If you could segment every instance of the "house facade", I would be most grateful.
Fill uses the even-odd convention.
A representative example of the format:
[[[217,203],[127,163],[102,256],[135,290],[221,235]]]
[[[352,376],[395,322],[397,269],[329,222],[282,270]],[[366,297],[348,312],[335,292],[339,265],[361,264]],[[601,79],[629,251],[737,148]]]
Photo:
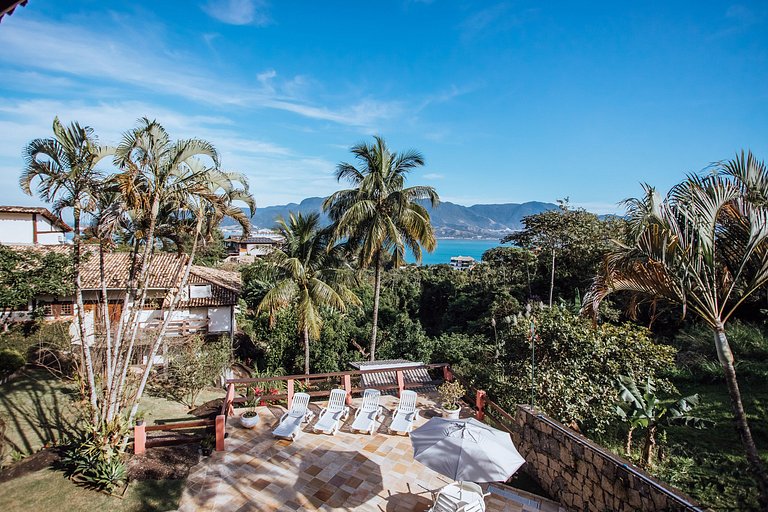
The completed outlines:
[[[0,243],[4,244],[33,245],[53,245],[66,243],[66,234],[72,232],[72,228],[51,213],[48,209],[40,207],[6,206],[0,206]]]
[[[224,241],[228,252],[227,261],[246,262],[252,262],[255,258],[266,256],[281,246],[284,241],[281,236],[270,232],[252,234],[251,236],[244,238],[232,236]]]
[[[167,332],[168,337],[188,336],[192,334],[233,336],[236,329],[235,311],[240,291],[240,273],[193,265],[186,287],[181,292],[181,299],[171,316]],[[159,328],[167,317],[172,295],[179,289],[188,260],[188,256],[169,253],[158,253],[153,256],[149,271],[147,297],[138,317],[140,329],[151,330]],[[102,289],[101,270],[98,251],[85,246],[81,271],[86,333],[91,337],[104,328],[104,309],[101,303]],[[131,265],[131,255],[127,253],[109,253],[104,255],[104,281],[107,291],[107,308],[112,329],[116,328],[122,313]],[[14,311],[12,321],[27,321],[32,319],[34,309],[41,308],[46,320],[75,320],[76,306],[74,297],[43,296],[36,297],[29,304],[26,310]],[[19,250],[71,250],[71,246],[45,247],[30,247],[13,246]],[[77,330],[73,328],[73,336],[77,337]]]

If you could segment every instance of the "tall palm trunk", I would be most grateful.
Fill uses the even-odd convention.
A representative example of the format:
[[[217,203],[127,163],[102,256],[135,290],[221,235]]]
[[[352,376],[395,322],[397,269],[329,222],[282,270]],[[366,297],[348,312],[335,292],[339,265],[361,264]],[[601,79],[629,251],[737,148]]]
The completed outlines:
[[[73,213],[74,217],[74,231],[73,242],[74,248],[73,263],[73,267],[75,290],[75,296],[77,307],[77,317],[80,341],[81,345],[81,355],[85,368],[89,391],[89,398],[92,410],[94,424],[97,420],[98,408],[94,371],[90,348],[87,341],[86,336],[84,304],[82,293],[82,288],[80,275],[81,253],[80,224],[80,218],[81,214],[79,206],[75,205]]]
[[[554,288],[555,270],[555,250],[553,246],[552,251],[551,276],[550,286],[549,299],[549,306],[551,309],[553,302],[553,292]]]
[[[106,390],[107,398],[110,396],[113,384],[113,378],[114,372],[112,352],[112,340],[111,325],[105,271],[104,245],[102,240],[99,244],[99,267],[101,287],[101,304],[106,344],[106,359],[105,363],[106,373]],[[109,400],[103,400],[102,407],[102,417],[107,417],[107,421],[111,420],[109,412]]]
[[[303,330],[304,352],[305,362],[304,366],[305,374],[308,375],[310,374],[310,346],[309,329],[305,326]]]
[[[734,417],[735,425],[741,439],[751,471],[758,483],[761,506],[768,511],[768,476],[761,460],[750,429],[744,409],[734,367],[734,358],[725,331],[724,326],[720,323],[714,331],[715,343],[719,359],[724,371]]]
[[[381,253],[377,252],[375,259],[375,272],[374,293],[373,316],[372,323],[373,321],[370,348],[370,360],[375,362],[375,355],[377,339],[377,332],[378,314],[380,297],[382,264],[381,261]]]
[[[133,420],[138,410],[139,403],[144,391],[153,365],[154,359],[163,341],[174,312],[184,289],[186,288],[193,263],[201,231],[204,216],[199,214],[192,246],[182,280],[177,292],[173,297],[169,305],[167,313],[156,339],[153,343],[135,398],[133,400],[133,405],[128,419],[129,425],[132,425]]]

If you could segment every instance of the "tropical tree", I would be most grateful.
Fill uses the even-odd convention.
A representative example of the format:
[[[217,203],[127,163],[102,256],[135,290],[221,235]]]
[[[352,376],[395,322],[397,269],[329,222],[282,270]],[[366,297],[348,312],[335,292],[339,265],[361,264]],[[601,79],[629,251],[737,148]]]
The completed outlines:
[[[701,402],[698,394],[677,398],[660,399],[656,394],[656,387],[652,380],[649,376],[641,389],[633,377],[621,376],[616,380],[616,387],[619,394],[620,402],[616,409],[617,414],[629,424],[629,428],[625,450],[628,456],[631,452],[632,434],[637,427],[646,428],[642,457],[643,464],[647,466],[652,465],[656,444],[656,435],[659,429],[667,425],[683,425],[698,428],[704,428],[712,422],[687,414]]]
[[[559,208],[524,217],[522,230],[507,235],[500,242],[505,243],[512,242],[517,246],[539,254],[538,273],[542,278],[548,274],[549,283],[539,282],[539,294],[544,295],[544,286],[547,285],[548,303],[552,306],[556,289],[562,298],[571,299],[575,296],[580,297],[583,291],[588,288],[603,256],[611,246],[611,239],[623,237],[623,221],[611,218],[602,221],[598,216],[583,209],[570,207],[567,199],[558,200]]]
[[[734,356],[726,336],[725,325],[739,307],[768,283],[768,169],[751,154],[742,153],[733,160],[717,164],[703,177],[692,175],[676,186],[662,199],[655,189],[646,185],[644,197],[627,201],[629,223],[635,243],[616,246],[607,256],[584,301],[583,311],[596,317],[600,302],[609,294],[619,291],[629,292],[635,307],[643,301],[657,302],[663,301],[682,306],[683,315],[691,311],[712,329],[718,357],[725,375],[736,426],[752,471],[758,483],[763,506],[768,507],[768,478],[754,442],[743,406],[735,371]]]
[[[291,306],[295,307],[298,319],[297,327],[304,344],[304,363],[305,375],[310,373],[310,340],[320,337],[323,320],[323,307],[344,312],[348,304],[360,305],[360,301],[349,286],[352,282],[351,270],[344,262],[346,248],[341,244],[334,244],[331,230],[319,228],[319,214],[304,215],[291,213],[288,220],[278,219],[278,230],[285,240],[283,249],[277,249],[270,256],[276,278],[258,306],[257,311],[268,313],[273,326],[277,312]]]
[[[336,178],[350,183],[353,188],[337,191],[324,201],[323,208],[335,223],[335,238],[346,239],[351,246],[357,248],[358,260],[361,267],[374,267],[374,296],[370,351],[370,359],[375,360],[379,303],[380,299],[382,269],[388,259],[396,268],[405,264],[406,250],[410,250],[418,262],[422,261],[422,246],[431,253],[437,245],[428,210],[417,201],[428,200],[434,208],[439,202],[438,194],[432,187],[426,186],[405,187],[406,175],[416,168],[424,165],[424,157],[416,150],[408,150],[402,153],[392,152],[381,137],[375,135],[373,144],[360,143],[352,147],[351,151],[361,165],[357,168],[350,163],[342,162],[336,168]]]
[[[93,377],[93,364],[90,349],[87,342],[84,318],[84,309],[80,276],[81,246],[81,234],[80,229],[82,216],[93,208],[93,198],[100,186],[103,176],[95,167],[99,160],[111,153],[108,148],[99,147],[92,128],[82,126],[75,121],[65,128],[56,116],[53,121],[53,138],[39,138],[30,142],[25,149],[25,166],[20,178],[20,188],[29,195],[33,195],[32,184],[37,181],[36,192],[43,201],[52,204],[52,212],[60,217],[64,209],[72,208],[74,233],[73,238],[73,276],[82,362],[88,375],[89,397],[92,407],[96,408],[97,397]]]

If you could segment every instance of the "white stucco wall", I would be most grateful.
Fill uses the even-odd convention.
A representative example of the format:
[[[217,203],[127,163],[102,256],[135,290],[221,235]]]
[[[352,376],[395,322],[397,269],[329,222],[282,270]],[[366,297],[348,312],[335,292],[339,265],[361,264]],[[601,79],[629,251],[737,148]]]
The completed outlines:
[[[232,312],[230,306],[224,306],[220,307],[214,307],[208,308],[208,329],[209,333],[230,332],[231,330],[231,318]]]
[[[33,243],[33,224],[31,214],[14,213],[0,212],[0,243],[15,244],[29,244]]]
[[[0,212],[0,243],[13,244],[30,244],[34,243],[33,214],[29,213],[18,213]],[[61,243],[64,238],[64,232],[59,228],[51,224],[46,218],[41,215],[37,215],[37,228],[38,232],[37,243],[48,245]],[[49,231],[56,231],[53,233],[44,233]]]

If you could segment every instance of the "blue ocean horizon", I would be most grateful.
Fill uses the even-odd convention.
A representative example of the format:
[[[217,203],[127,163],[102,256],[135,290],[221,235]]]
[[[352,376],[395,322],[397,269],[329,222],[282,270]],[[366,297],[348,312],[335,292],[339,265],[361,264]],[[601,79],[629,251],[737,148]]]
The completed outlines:
[[[481,259],[483,253],[487,250],[501,245],[498,239],[438,239],[436,249],[431,253],[423,252],[421,265],[448,264],[452,256],[471,256],[477,260]],[[406,260],[410,263],[416,263],[415,259],[409,250]]]

